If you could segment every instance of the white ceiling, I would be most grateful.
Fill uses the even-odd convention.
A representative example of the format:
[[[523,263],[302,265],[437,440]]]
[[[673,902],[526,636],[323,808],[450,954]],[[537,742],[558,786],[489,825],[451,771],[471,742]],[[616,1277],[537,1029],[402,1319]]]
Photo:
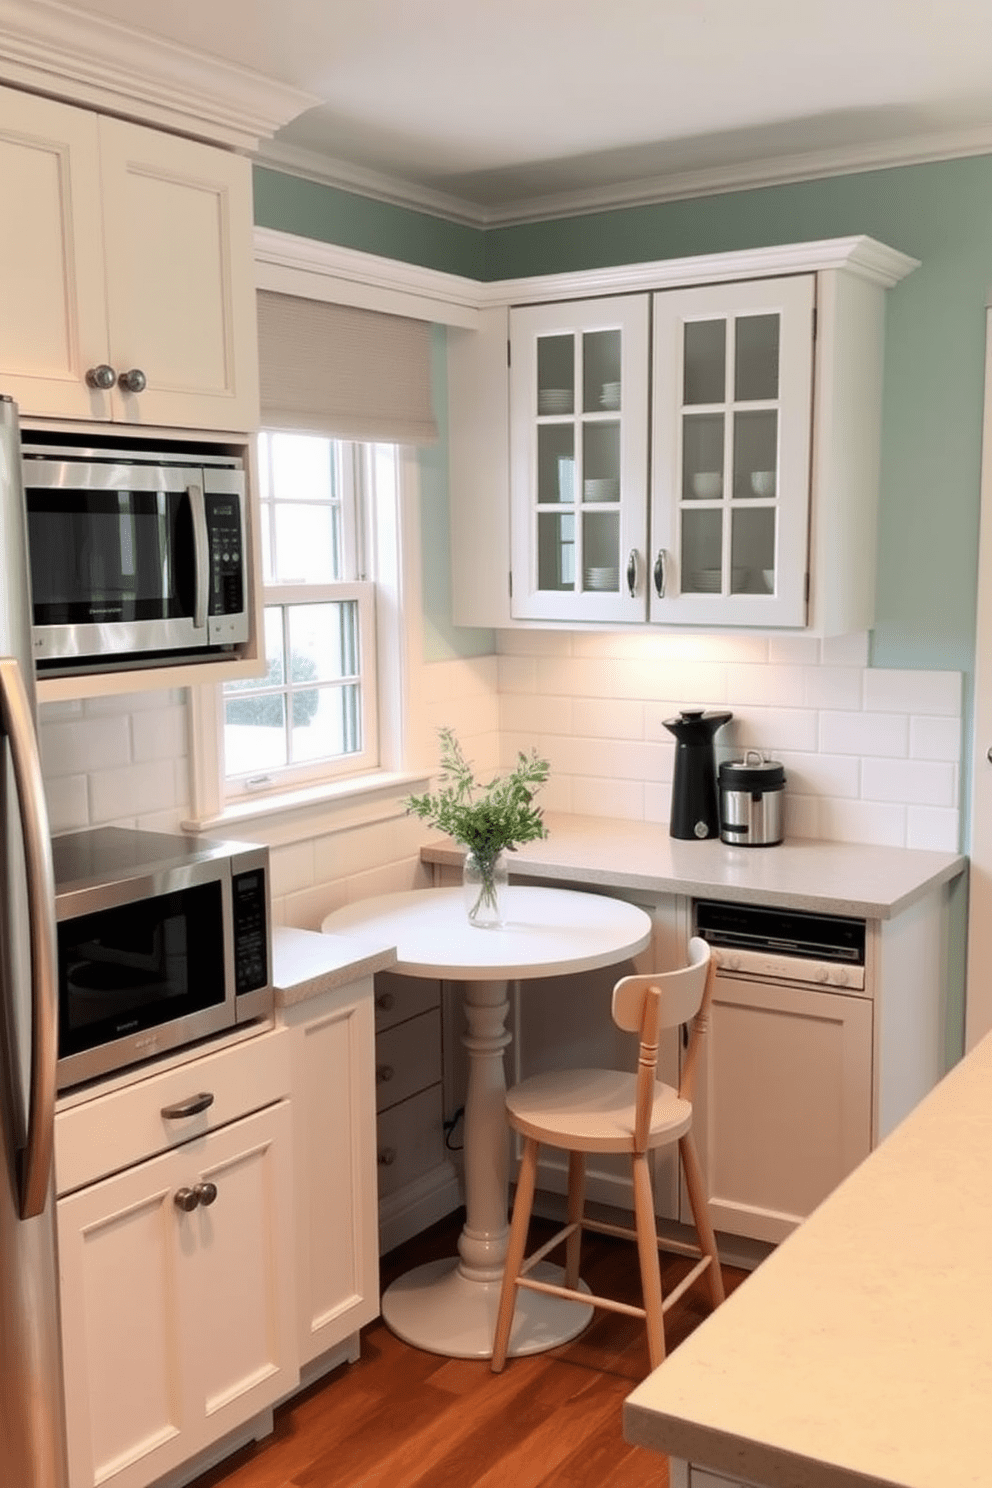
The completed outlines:
[[[199,0],[73,0],[66,6],[210,54],[324,100],[282,128],[262,156],[328,179],[478,221],[512,220],[594,204],[652,199],[880,164],[992,150],[992,3],[988,0]]]

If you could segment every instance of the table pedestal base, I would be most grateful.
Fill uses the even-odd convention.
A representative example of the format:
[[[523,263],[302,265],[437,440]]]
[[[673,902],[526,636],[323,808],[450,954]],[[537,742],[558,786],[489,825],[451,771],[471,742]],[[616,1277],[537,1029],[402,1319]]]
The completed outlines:
[[[393,1283],[382,1296],[382,1316],[389,1327],[401,1340],[424,1350],[458,1358],[490,1358],[501,1287],[499,1279],[484,1283],[461,1276],[458,1259],[445,1259],[416,1268]],[[517,1356],[549,1350],[576,1337],[591,1322],[594,1308],[523,1288],[518,1291],[508,1354]],[[535,1279],[561,1285],[562,1268],[542,1262],[530,1273]]]

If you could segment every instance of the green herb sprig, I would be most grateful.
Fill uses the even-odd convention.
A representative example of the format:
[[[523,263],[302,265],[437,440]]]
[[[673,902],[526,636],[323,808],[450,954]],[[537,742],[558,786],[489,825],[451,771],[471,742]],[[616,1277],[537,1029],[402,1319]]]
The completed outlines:
[[[480,787],[452,729],[440,728],[441,786],[436,792],[408,796],[403,803],[407,811],[445,832],[472,852],[480,863],[491,862],[501,850],[515,851],[519,844],[548,837],[541,810],[532,804],[534,795],[548,779],[550,768],[548,761],[539,757],[536,751],[518,753],[517,764],[511,773]]]

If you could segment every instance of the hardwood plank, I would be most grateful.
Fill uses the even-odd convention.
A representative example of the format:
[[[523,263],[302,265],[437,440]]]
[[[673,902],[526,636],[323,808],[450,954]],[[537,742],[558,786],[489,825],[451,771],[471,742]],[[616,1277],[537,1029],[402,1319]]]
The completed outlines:
[[[362,1332],[362,1355],[355,1364],[342,1366],[276,1411],[275,1431],[196,1480],[192,1488],[508,1488],[668,1488],[667,1461],[662,1456],[629,1446],[622,1438],[621,1402],[649,1370],[645,1331],[641,1321],[598,1311],[582,1336],[548,1353],[508,1361],[503,1374],[493,1375],[487,1361],[449,1359],[409,1347],[391,1334],[379,1318]],[[592,1288],[631,1302],[640,1300],[636,1249],[628,1242],[593,1234],[584,1240],[582,1274]],[[382,1286],[417,1264],[453,1253],[463,1216],[460,1211],[382,1259]],[[711,1312],[705,1278],[682,1297],[665,1318],[668,1349],[672,1350]],[[690,1261],[662,1256],[662,1289],[670,1290],[687,1271]],[[725,1267],[724,1280],[729,1293],[747,1274]],[[535,1219],[530,1244],[537,1244],[553,1227]]]

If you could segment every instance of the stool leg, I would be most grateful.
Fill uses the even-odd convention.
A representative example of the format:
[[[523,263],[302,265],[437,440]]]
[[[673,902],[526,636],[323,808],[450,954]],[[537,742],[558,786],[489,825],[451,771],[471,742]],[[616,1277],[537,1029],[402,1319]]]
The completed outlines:
[[[642,1287],[642,1298],[645,1311],[650,1366],[652,1370],[662,1363],[665,1357],[664,1327],[659,1258],[652,1186],[647,1154],[635,1153],[633,1157],[633,1179],[635,1210],[635,1221]]]
[[[516,1282],[523,1262],[535,1187],[538,1151],[538,1142],[529,1136],[525,1141],[517,1184],[504,1268],[491,1363],[492,1372],[500,1372],[505,1365],[516,1300]]]
[[[703,1253],[711,1257],[711,1264],[707,1270],[712,1306],[717,1307],[725,1298],[720,1261],[710,1217],[703,1178],[691,1131],[679,1140],[679,1147],[690,1205]]]
[[[582,1233],[581,1227],[584,1210],[585,1184],[585,1153],[573,1150],[569,1155],[568,1199],[568,1223],[577,1226],[566,1242],[566,1261],[563,1285],[572,1290],[578,1289],[580,1270]]]

